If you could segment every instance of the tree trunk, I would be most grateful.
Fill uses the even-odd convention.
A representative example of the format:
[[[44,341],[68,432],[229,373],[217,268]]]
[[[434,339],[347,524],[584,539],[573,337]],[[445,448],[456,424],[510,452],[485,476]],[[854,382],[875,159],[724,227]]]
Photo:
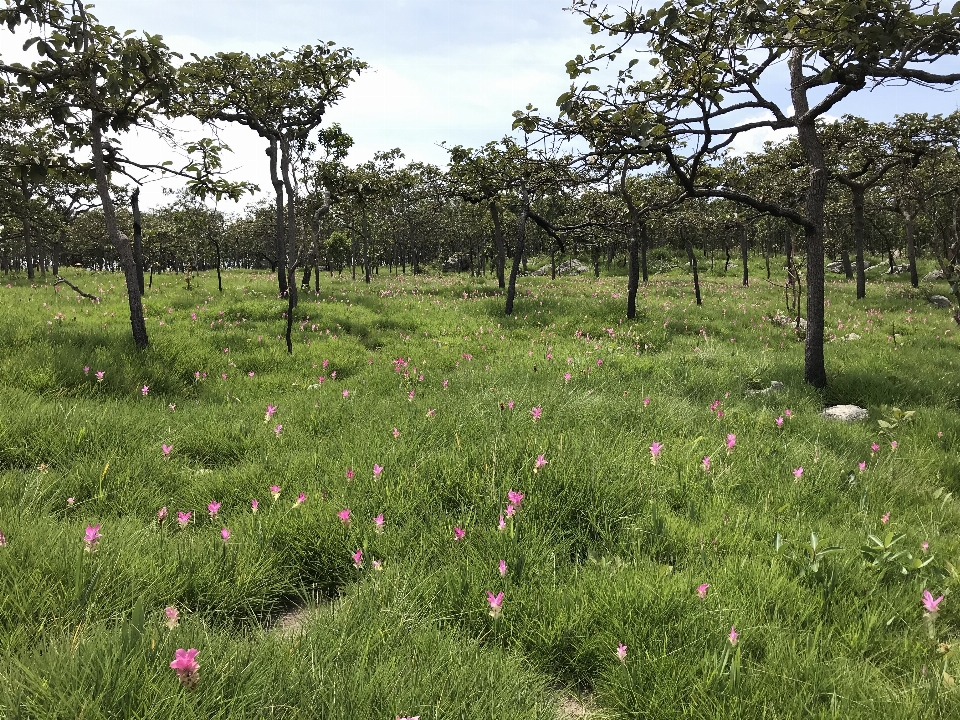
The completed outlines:
[[[60,255],[65,239],[66,233],[65,229],[61,228],[56,239],[53,244],[52,255],[52,273],[55,277],[59,275]]]
[[[681,227],[680,232],[681,238],[684,242],[689,262],[691,266],[693,274],[694,285],[696,302],[698,306],[702,306],[702,300],[699,280],[698,265],[691,240],[684,237],[684,233]]]
[[[636,227],[631,224],[631,233],[628,243],[628,262],[627,266],[628,284],[627,307],[627,319],[635,319],[636,315],[636,300],[638,291],[640,272],[640,255],[639,250],[640,243],[637,236]]]
[[[505,314],[509,316],[513,313],[516,290],[516,281],[520,268],[522,258],[525,252],[525,228],[529,211],[529,197],[526,187],[521,187],[522,208],[518,220],[518,230],[507,291],[505,310]]]
[[[141,293],[137,275],[137,269],[130,240],[119,230],[114,204],[111,196],[104,158],[101,123],[99,113],[95,112],[91,126],[91,147],[97,187],[101,202],[108,236],[116,251],[121,268],[124,274],[130,312],[131,325],[134,342],[137,349],[144,350],[149,344],[149,340],[144,317]]]
[[[815,122],[811,121],[798,124],[798,139],[810,170],[810,178],[805,201],[805,214],[809,225],[805,227],[807,273],[806,274],[807,296],[806,300],[807,318],[804,371],[805,381],[817,388],[824,388],[827,383],[824,353],[824,334],[825,324],[824,301],[824,258],[823,239],[824,215],[827,187],[827,172],[823,148],[816,131]],[[791,93],[796,117],[802,117],[810,111],[803,76],[803,55],[801,50],[793,49],[790,56]]]
[[[275,191],[275,227],[274,250],[280,297],[285,297],[288,289],[286,269],[286,253],[284,231],[284,207],[283,196],[284,184],[278,173],[278,141],[270,138],[270,145],[266,152],[270,160],[270,167],[271,181]]]
[[[131,207],[133,219],[133,251],[140,292],[144,294],[144,264],[142,248],[142,226],[139,199],[140,188],[136,187],[131,195]]]
[[[742,266],[743,275],[742,276],[742,285],[745,287],[749,286],[748,248],[748,233],[746,228],[743,228],[741,234],[741,239],[740,246]]]
[[[857,299],[865,299],[865,281],[864,246],[865,227],[864,216],[864,204],[865,188],[853,188],[853,231],[856,256]]]
[[[902,210],[905,224],[905,238],[908,258],[908,262],[912,287],[917,288],[919,285],[919,278],[916,265],[915,228],[916,211]]]

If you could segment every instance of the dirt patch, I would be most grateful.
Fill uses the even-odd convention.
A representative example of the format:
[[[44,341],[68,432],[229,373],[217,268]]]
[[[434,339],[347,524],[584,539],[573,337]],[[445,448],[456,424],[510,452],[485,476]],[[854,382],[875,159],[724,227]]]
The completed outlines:
[[[571,695],[565,695],[560,701],[558,709],[558,716],[559,720],[604,720],[607,716],[603,711],[598,708],[590,695],[577,696]]]

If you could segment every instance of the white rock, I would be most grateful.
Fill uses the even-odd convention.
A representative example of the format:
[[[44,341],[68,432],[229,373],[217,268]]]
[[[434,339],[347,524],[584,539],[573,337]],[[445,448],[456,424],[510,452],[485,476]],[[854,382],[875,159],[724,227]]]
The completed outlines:
[[[952,303],[949,298],[942,295],[933,295],[928,298],[929,302],[935,306],[940,308],[944,308],[948,309],[952,308]]]
[[[826,408],[821,412],[821,416],[826,419],[838,420],[845,422],[852,422],[866,419],[868,416],[868,411],[858,406],[848,404],[846,405],[837,405]]]

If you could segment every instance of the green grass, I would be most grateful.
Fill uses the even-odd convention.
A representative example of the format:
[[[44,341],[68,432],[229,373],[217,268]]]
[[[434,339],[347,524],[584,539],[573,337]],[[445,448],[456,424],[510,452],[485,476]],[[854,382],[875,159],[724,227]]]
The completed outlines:
[[[735,275],[705,273],[703,308],[693,305],[689,278],[673,269],[641,287],[636,321],[626,321],[624,278],[521,278],[515,318],[502,316],[503,298],[490,279],[375,276],[372,286],[324,276],[321,296],[304,295],[296,313],[294,356],[285,353],[283,310],[267,274],[228,272],[220,296],[213,275],[196,277],[191,292],[177,276],[158,276],[145,301],[152,346],[134,352],[119,276],[79,273],[70,280],[104,297],[97,306],[62,288],[10,279],[0,292],[0,521],[7,543],[0,551],[0,718],[129,718],[557,718],[564,697],[588,694],[595,718],[948,718],[960,715],[956,645],[960,624],[960,454],[960,333],[947,312],[925,302],[933,286],[914,291],[903,278],[878,280],[858,304],[853,282],[828,280],[827,336],[861,335],[826,346],[829,388],[818,392],[802,382],[803,347],[793,332],[768,321],[782,306],[782,294],[759,279],[744,289]],[[200,680],[194,691],[181,687],[169,664],[180,647],[199,649]],[[848,425],[823,420],[818,411],[835,402],[868,407],[870,420]],[[923,617],[922,590],[946,596],[933,623]],[[511,489],[525,493],[521,508],[497,530]],[[867,556],[860,548],[892,532],[892,552]],[[490,617],[486,591],[505,592],[502,617]],[[95,552],[84,552],[84,529],[101,524]],[[893,405],[916,414],[886,429]],[[781,393],[748,394],[773,380],[785,383]],[[813,561],[811,532],[820,546],[841,548]],[[180,627],[165,627],[167,605],[180,610]],[[655,440],[665,447],[654,465],[649,448]],[[190,511],[191,522],[180,529],[176,513]],[[741,636],[734,648],[727,638],[733,624]]]

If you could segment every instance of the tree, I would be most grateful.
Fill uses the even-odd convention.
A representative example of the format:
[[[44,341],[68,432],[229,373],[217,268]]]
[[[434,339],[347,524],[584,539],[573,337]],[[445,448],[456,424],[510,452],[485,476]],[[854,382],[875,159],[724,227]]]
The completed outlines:
[[[643,12],[635,0],[618,16],[591,0],[573,0],[572,7],[594,34],[607,33],[617,44],[610,49],[593,44],[589,54],[566,63],[571,79],[593,72],[601,61],[616,61],[633,41],[645,41],[656,76],[644,79],[635,74],[638,57],[619,69],[615,81],[605,89],[590,83],[563,94],[557,101],[562,114],[584,124],[602,125],[642,146],[670,169],[689,197],[722,197],[792,221],[803,229],[806,242],[807,272],[807,324],[804,377],[813,386],[822,387],[828,382],[824,359],[824,210],[829,172],[816,121],[852,93],[893,81],[944,87],[960,81],[960,73],[936,73],[930,63],[960,51],[960,6],[945,14],[930,0],[882,0],[865,4],[848,0],[790,0],[747,2],[740,0],[671,0]],[[711,177],[708,166],[741,135],[756,128],[795,129],[809,174],[803,210],[787,208],[756,193],[728,188]],[[772,91],[776,83],[768,79],[785,63],[789,73],[789,98],[778,99]]]

